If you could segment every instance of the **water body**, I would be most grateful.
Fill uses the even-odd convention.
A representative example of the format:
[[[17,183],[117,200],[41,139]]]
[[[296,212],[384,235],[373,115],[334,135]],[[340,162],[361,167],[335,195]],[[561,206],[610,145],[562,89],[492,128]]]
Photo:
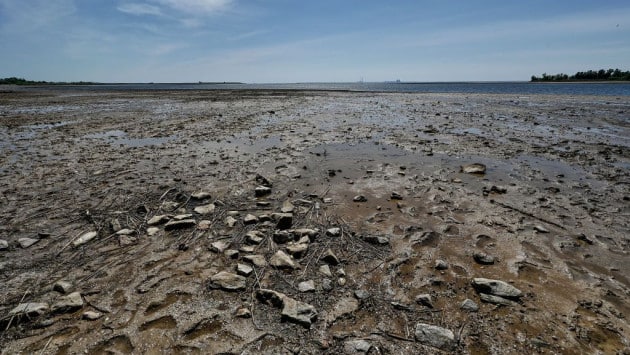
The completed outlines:
[[[114,84],[71,86],[53,86],[48,88],[63,90],[168,90],[334,90],[380,92],[406,92],[429,93],[514,94],[585,95],[610,96],[630,96],[630,82],[573,82],[559,83],[505,82],[449,82],[445,83],[375,82],[355,82],[353,83],[296,83],[274,84],[237,84],[233,83],[223,84],[190,83],[124,84]]]

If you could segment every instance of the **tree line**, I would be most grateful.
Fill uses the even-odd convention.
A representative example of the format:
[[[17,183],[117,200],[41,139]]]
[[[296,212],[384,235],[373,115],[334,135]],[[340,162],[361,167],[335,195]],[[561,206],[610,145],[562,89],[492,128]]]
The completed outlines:
[[[24,85],[82,85],[95,84],[97,83],[80,81],[78,82],[58,82],[36,81],[28,80],[23,78],[13,77],[9,77],[7,78],[0,78],[0,84]]]
[[[550,75],[545,73],[544,72],[540,78],[534,75],[531,78],[532,83],[541,81],[545,82],[566,81],[630,81],[630,71],[622,71],[618,69],[601,69],[599,70],[590,70],[583,72],[578,72],[575,74],[570,76],[563,73]]]

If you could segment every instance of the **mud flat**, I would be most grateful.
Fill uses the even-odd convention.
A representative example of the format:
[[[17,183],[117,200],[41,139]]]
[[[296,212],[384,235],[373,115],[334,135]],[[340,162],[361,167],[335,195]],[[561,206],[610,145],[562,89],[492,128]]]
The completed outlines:
[[[69,91],[4,87],[0,94],[0,344],[1,353],[93,353],[336,354],[467,353],[474,354],[567,353],[630,354],[630,97],[599,97],[279,91]]]

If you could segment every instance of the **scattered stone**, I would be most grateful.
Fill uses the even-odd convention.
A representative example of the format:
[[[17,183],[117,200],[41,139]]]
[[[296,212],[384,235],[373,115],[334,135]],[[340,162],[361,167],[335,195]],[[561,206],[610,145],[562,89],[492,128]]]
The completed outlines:
[[[472,282],[473,286],[477,292],[482,293],[489,294],[502,297],[513,298],[519,298],[523,295],[521,291],[515,287],[503,281],[490,279],[480,278],[475,278]]]
[[[326,278],[322,280],[322,289],[325,291],[331,291],[333,288],[333,284],[331,279]]]
[[[507,187],[501,186],[497,186],[493,185],[492,187],[491,185],[490,192],[492,193],[503,194],[507,193]]]
[[[371,244],[381,245],[385,245],[389,244],[389,237],[381,235],[365,235],[367,236],[362,236],[362,239],[367,242]]]
[[[61,280],[63,281],[57,281],[53,286],[53,290],[60,293],[65,294],[69,293],[72,289],[73,287],[71,283],[66,281]]]
[[[191,195],[191,198],[197,200],[202,200],[211,198],[211,194],[208,192],[202,191],[198,191],[200,192],[196,192]]]
[[[241,213],[237,210],[229,210],[231,211],[227,211],[227,215],[230,216],[235,217],[239,215]]]
[[[289,200],[285,200],[287,201],[284,201],[281,208],[281,212],[284,213],[293,213],[295,208],[293,204]]]
[[[304,281],[299,283],[298,286],[298,290],[301,292],[312,292],[316,290],[314,280],[307,280],[309,281]]]
[[[124,228],[126,229],[122,229],[116,232],[116,235],[123,236],[127,236],[132,235],[136,233],[136,231],[128,228]]]
[[[479,293],[480,299],[484,302],[501,305],[508,306],[515,306],[519,304],[507,298],[506,298],[494,295],[483,293]]]
[[[259,186],[255,188],[255,197],[261,197],[271,194],[272,190],[270,187],[264,186]]]
[[[9,316],[20,315],[25,315],[31,317],[40,316],[46,313],[49,309],[49,305],[46,303],[41,303],[31,302],[29,303],[21,303],[9,312]]]
[[[51,307],[53,313],[69,313],[77,310],[83,307],[83,300],[81,294],[78,292],[74,292],[59,298],[55,304]]]
[[[420,294],[415,298],[416,303],[420,304],[429,308],[433,308],[432,299],[432,297],[428,294]]]
[[[369,292],[365,290],[355,290],[354,294],[357,299],[362,300],[368,299],[371,296]]]
[[[249,245],[242,245],[240,249],[239,250],[244,253],[253,253],[255,251],[256,247],[257,246]]]
[[[461,172],[471,174],[485,174],[486,170],[486,166],[484,164],[476,163],[472,163],[474,164],[469,164],[461,166],[460,171]]]
[[[220,288],[224,290],[230,291],[234,291],[243,290],[246,288],[246,278],[242,276],[232,273],[225,271],[221,271],[210,278],[210,288]]]
[[[321,259],[323,261],[330,265],[332,265],[334,266],[339,264],[339,260],[335,254],[334,254],[330,248],[325,252],[325,253]]]
[[[311,323],[316,319],[317,315],[316,309],[312,305],[296,300],[276,291],[265,289],[261,289],[257,291],[257,298],[262,302],[277,307],[282,307],[281,316],[282,314],[283,319],[300,324],[306,327],[310,327]]]
[[[481,252],[474,252],[473,257],[474,261],[482,265],[491,265],[495,263],[495,257],[486,254]]]
[[[402,194],[401,196],[398,192],[392,192],[390,198],[392,200],[403,200]]]
[[[333,307],[329,310],[325,316],[326,323],[330,324],[334,322],[341,317],[350,314],[354,312],[359,309],[359,304],[358,300],[353,297],[345,297],[338,300]]]
[[[243,261],[244,260],[252,264],[257,267],[261,268],[267,266],[267,262],[264,256],[262,255],[257,254],[253,255],[247,255],[243,257]]]
[[[435,267],[436,270],[444,270],[448,269],[449,266],[447,262],[441,259],[437,259],[439,260],[436,260]]]
[[[153,236],[159,232],[160,230],[159,228],[155,227],[150,227],[148,228],[147,229],[147,235],[149,236]]]
[[[255,215],[249,214],[248,214],[244,217],[243,222],[243,223],[247,225],[252,224],[258,223],[259,219]]]
[[[164,229],[165,231],[169,231],[183,229],[194,227],[196,225],[196,221],[193,219],[180,219],[182,220],[177,220],[169,221],[169,222],[165,224]]]
[[[331,198],[325,198],[324,197],[323,202],[327,204],[333,203],[333,199]]]
[[[354,203],[355,202],[367,202],[367,198],[363,195],[358,195],[353,198]]]
[[[27,238],[20,238],[19,237],[18,242],[22,248],[27,248],[33,245],[39,241],[39,239]]]
[[[150,226],[161,224],[168,222],[170,219],[170,217],[166,215],[157,215],[148,220],[147,223]]]
[[[343,287],[347,283],[347,279],[343,277],[339,277],[337,281],[338,285]]]
[[[293,243],[293,242],[288,244],[286,248],[287,252],[291,255],[296,258],[300,258],[304,256],[308,250],[309,246],[309,242],[299,242],[300,241]]]
[[[329,265],[322,265],[321,267],[320,265],[319,272],[322,274],[328,277],[332,277],[333,275],[330,269]]]
[[[129,235],[119,235],[118,237],[119,245],[122,247],[130,245],[137,243],[137,238]]]
[[[277,222],[277,226],[276,227],[281,230],[285,230],[291,228],[293,221],[293,214],[289,213],[274,213],[273,215],[272,213],[272,218]]]
[[[102,317],[102,314],[97,312],[91,311],[87,311],[83,313],[82,318],[86,320],[90,320],[91,321],[96,320]]]
[[[254,269],[250,266],[245,264],[239,263],[238,263],[236,268],[237,274],[241,275],[246,277],[252,274],[253,270]]]
[[[262,232],[258,231],[251,231],[245,234],[247,243],[258,245],[264,240],[264,235]]]
[[[243,306],[238,308],[235,313],[235,316],[241,318],[251,318],[252,316],[252,314],[249,308]]]
[[[470,299],[466,299],[461,303],[460,308],[463,310],[471,312],[476,312],[479,310],[479,306],[472,300]]]
[[[220,240],[218,241],[212,242],[209,249],[214,252],[218,253],[222,253],[229,247],[229,243],[228,243],[224,241]]]
[[[227,216],[224,222],[228,227],[233,228],[237,222],[237,221],[234,217],[230,216]]]
[[[274,231],[273,235],[273,239],[275,243],[282,244],[289,242],[287,241],[293,240],[293,235],[288,231]]]
[[[212,204],[202,205],[198,206],[194,208],[194,212],[199,213],[197,214],[204,215],[211,214],[215,212],[216,208],[215,204],[211,203]]]
[[[232,249],[226,249],[224,253],[225,256],[230,259],[236,259],[239,257],[240,253],[238,250]],[[264,261],[264,256],[263,259]]]
[[[287,254],[283,251],[279,250],[271,257],[270,262],[271,265],[277,268],[284,269],[294,269],[299,268],[299,265]]]
[[[74,247],[77,247],[88,242],[93,239],[98,235],[96,231],[93,231],[85,233],[78,238],[73,241],[72,243]]]
[[[172,220],[179,221],[190,219],[193,217],[193,214],[188,213],[184,213],[184,214],[175,215]]]
[[[537,232],[542,233],[549,233],[550,231],[543,226],[541,225],[537,225],[535,226],[534,227],[534,228]]]
[[[335,228],[330,228],[326,231],[326,235],[329,236],[333,237],[337,237],[341,236],[341,228],[337,227],[333,227]]]
[[[266,178],[263,176],[259,174],[257,174],[255,178],[256,182],[260,184],[262,186],[271,188],[273,186],[271,182]]]
[[[417,341],[424,345],[432,346],[433,347],[444,350],[453,350],[456,344],[454,335],[452,331],[447,329],[436,326],[423,323],[416,323],[415,336]]]
[[[6,240],[0,239],[0,250],[7,250],[8,248],[8,242]]]
[[[344,353],[349,355],[356,354],[360,354],[367,353],[371,350],[372,346],[368,341],[361,339],[355,340],[349,340],[344,343]]]
[[[302,228],[300,229],[290,230],[289,232],[299,238],[300,237],[308,236],[311,240],[315,239],[315,238],[319,233],[319,229],[306,228]]]

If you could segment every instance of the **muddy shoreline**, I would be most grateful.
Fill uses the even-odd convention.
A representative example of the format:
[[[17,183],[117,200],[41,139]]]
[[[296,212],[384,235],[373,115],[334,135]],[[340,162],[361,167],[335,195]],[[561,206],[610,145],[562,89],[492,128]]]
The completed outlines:
[[[363,353],[376,354],[452,352],[478,354],[535,353],[630,353],[630,256],[630,97],[468,94],[421,94],[271,90],[257,91],[48,91],[42,88],[0,92],[0,241],[0,283],[0,347],[3,353],[154,353],[160,350],[183,353]],[[518,296],[503,296],[484,291],[473,281],[480,278],[503,281],[522,292]],[[485,166],[485,174],[467,174],[460,167],[477,162]],[[24,304],[48,306],[26,316]],[[90,231],[97,235],[83,244],[73,243]],[[63,305],[74,291],[82,303]],[[165,216],[161,223],[148,224],[155,216]],[[478,307],[463,307],[465,299]],[[270,191],[255,191],[268,184]],[[54,285],[67,281],[67,289]]]

